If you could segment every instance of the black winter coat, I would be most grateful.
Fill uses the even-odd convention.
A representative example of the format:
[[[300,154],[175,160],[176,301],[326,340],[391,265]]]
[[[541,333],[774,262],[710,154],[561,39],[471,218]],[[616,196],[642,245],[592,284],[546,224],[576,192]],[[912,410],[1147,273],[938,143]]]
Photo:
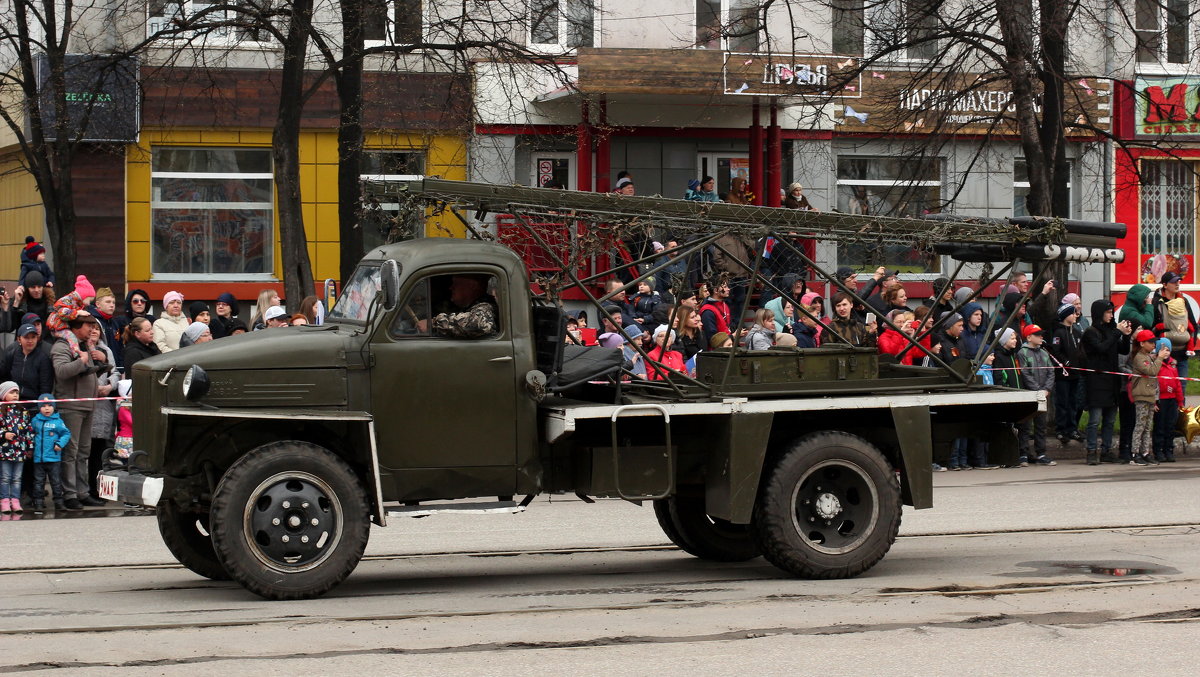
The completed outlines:
[[[127,376],[132,374],[132,368],[138,362],[144,359],[160,354],[161,352],[156,343],[152,341],[148,344],[143,344],[135,339],[125,345],[124,356],[125,354],[125,373]]]
[[[12,380],[20,386],[20,400],[35,400],[43,393],[52,393],[55,379],[53,367],[50,360],[48,348],[39,342],[34,351],[27,356],[19,344],[15,344],[5,351],[0,363],[0,381]]]
[[[1130,337],[1118,330],[1114,322],[1102,323],[1104,311],[1112,308],[1112,304],[1105,300],[1098,300],[1092,303],[1092,324],[1083,334],[1081,346],[1083,365],[1086,369],[1107,372],[1120,372],[1118,356],[1128,354],[1130,347]],[[1124,377],[1105,373],[1085,372],[1086,401],[1089,408],[1105,408],[1118,406],[1118,395],[1122,390],[1125,381]]]
[[[1063,381],[1074,382],[1079,380],[1080,372],[1073,370],[1082,366],[1083,356],[1081,350],[1081,344],[1082,334],[1075,325],[1068,327],[1060,323],[1054,329],[1048,346],[1048,350],[1058,364],[1067,369],[1066,375],[1061,369],[1055,371],[1056,381]]]

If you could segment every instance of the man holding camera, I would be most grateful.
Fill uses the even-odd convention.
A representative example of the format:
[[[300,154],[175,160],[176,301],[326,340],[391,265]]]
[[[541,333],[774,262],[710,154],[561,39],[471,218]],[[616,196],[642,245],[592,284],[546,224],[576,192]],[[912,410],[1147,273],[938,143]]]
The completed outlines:
[[[69,322],[69,329],[76,337],[77,345],[64,338],[57,338],[51,350],[51,361],[55,372],[54,397],[59,400],[96,398],[99,391],[97,374],[110,372],[112,368],[102,351],[88,347],[92,334],[92,325],[100,325],[95,317],[82,311],[77,318]],[[64,488],[65,507],[69,510],[78,510],[85,506],[103,506],[105,502],[90,496],[88,468],[94,401],[58,402],[57,409],[71,432],[71,439],[62,453],[62,480]]]

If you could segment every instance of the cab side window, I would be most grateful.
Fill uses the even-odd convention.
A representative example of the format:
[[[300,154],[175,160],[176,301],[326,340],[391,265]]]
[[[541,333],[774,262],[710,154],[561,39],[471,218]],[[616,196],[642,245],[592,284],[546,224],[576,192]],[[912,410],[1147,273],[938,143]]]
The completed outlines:
[[[398,339],[424,337],[461,340],[479,340],[499,337],[502,332],[497,294],[499,280],[494,274],[465,272],[429,276],[419,281],[401,304],[391,330],[392,337]]]

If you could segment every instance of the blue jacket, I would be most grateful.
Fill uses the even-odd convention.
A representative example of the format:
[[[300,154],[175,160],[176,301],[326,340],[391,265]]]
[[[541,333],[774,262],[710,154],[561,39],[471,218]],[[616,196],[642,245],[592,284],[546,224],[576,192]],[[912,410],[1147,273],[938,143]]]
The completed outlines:
[[[39,412],[31,421],[33,429],[34,443],[34,449],[33,462],[61,462],[61,450],[66,447],[71,437],[70,430],[57,412],[49,416],[45,416]],[[60,449],[55,449],[56,444]]]
[[[983,314],[983,321],[977,329],[972,330],[968,320],[975,311],[983,311],[982,305],[972,302],[965,305],[962,309],[961,314],[964,319],[964,328],[961,338],[961,346],[964,352],[964,356],[970,359],[974,358],[980,346],[987,343],[986,331],[988,324],[988,318],[986,310]]]

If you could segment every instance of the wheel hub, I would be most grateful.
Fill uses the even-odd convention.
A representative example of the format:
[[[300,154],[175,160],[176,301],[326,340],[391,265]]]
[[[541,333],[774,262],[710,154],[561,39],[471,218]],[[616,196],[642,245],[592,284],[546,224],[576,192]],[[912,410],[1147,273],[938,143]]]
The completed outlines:
[[[308,569],[317,565],[333,552],[339,535],[341,521],[339,504],[333,491],[321,479],[306,473],[286,473],[270,478],[259,485],[248,501],[246,508],[246,537],[258,561],[276,570],[291,573]]]
[[[842,507],[841,503],[837,497],[831,493],[826,492],[818,495],[814,503],[814,509],[818,517],[822,519],[832,519],[842,512]]]

